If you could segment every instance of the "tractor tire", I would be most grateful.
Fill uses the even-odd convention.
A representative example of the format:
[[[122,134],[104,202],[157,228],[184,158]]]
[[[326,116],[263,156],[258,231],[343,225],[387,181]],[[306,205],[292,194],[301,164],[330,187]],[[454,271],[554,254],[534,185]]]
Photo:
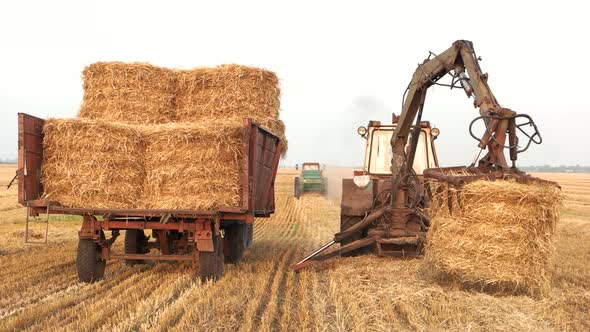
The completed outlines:
[[[147,238],[146,238],[143,230],[129,229],[125,232],[124,246],[124,250],[125,254],[144,254],[148,252],[147,247]],[[130,260],[125,260],[125,264],[132,266],[136,264],[143,264],[146,262],[143,260]]]
[[[236,263],[242,258],[247,247],[248,239],[248,229],[247,224],[233,224],[225,229],[225,236],[224,240],[225,244],[224,248],[225,262],[232,263]]]
[[[224,270],[224,258],[222,240],[220,235],[213,235],[213,242],[214,252],[207,252],[199,251],[199,272],[202,283],[208,280],[212,280],[214,281],[219,279],[223,276]]]
[[[322,177],[322,190],[321,192],[322,196],[327,197],[328,191],[328,178],[324,177],[323,179]]]
[[[253,223],[249,224],[247,224],[247,247],[249,247],[252,245],[253,241]]]
[[[101,249],[99,245],[90,239],[79,239],[77,250],[77,256],[76,263],[79,280],[82,282],[91,283],[102,279],[104,275],[106,261],[100,257]]]
[[[351,227],[362,220],[364,218],[357,216],[346,216],[341,216],[341,221],[340,230],[341,232]],[[363,231],[358,231],[347,238],[341,242],[341,246],[345,245],[360,239],[364,236]],[[356,256],[361,255],[369,251],[367,247],[363,247],[365,248],[361,248],[341,254],[341,256],[345,257]]]
[[[300,177],[298,176],[294,178],[294,197],[297,199],[299,199],[301,195],[301,188]]]

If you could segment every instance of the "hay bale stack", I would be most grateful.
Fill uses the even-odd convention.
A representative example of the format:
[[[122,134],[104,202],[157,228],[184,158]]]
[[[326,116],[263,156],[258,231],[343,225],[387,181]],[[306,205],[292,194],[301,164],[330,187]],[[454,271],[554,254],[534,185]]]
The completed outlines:
[[[467,285],[495,291],[523,292],[533,294],[543,290],[548,284],[550,269],[553,253],[553,238],[559,214],[559,209],[562,196],[559,188],[542,184],[526,185],[510,181],[477,181],[463,186],[459,196],[451,193],[451,198],[458,204],[451,215],[446,205],[447,198],[437,200],[439,205],[430,211],[433,216],[432,225],[427,238],[425,261],[439,276],[450,277]]]
[[[78,117],[109,121],[119,121],[140,124],[156,124],[174,121],[174,101],[176,90],[175,80],[177,75],[176,71],[158,67],[143,63],[99,62],[86,67],[83,72],[84,96]]]
[[[220,119],[241,125],[243,118],[251,118],[278,135],[283,143],[282,155],[286,154],[288,144],[285,133],[285,124],[279,119],[280,107],[280,95],[279,80],[274,72],[252,67],[237,65],[223,65],[213,68],[197,68],[190,70],[178,71],[175,119],[179,122],[200,122],[208,120],[213,121]]]
[[[243,136],[242,125],[231,121],[217,120],[214,126],[210,123],[172,124],[144,127],[146,177],[141,207],[153,209],[163,208],[170,209],[186,209],[207,210],[222,206],[241,206],[240,166],[243,155]]]
[[[69,207],[117,208],[134,208],[139,200],[144,177],[143,162],[143,145],[140,132],[132,127],[124,124],[109,123],[85,119],[47,119],[44,128],[44,158],[42,168],[42,182],[44,186],[45,198],[51,201],[58,201]]]
[[[280,94],[278,77],[273,72],[261,69],[237,65],[222,65],[214,68],[196,68],[192,70],[184,70],[179,72],[178,81],[178,89],[176,101],[176,117],[179,122],[189,122],[215,118],[230,118],[234,117],[241,118],[252,118],[264,124],[279,118]]]

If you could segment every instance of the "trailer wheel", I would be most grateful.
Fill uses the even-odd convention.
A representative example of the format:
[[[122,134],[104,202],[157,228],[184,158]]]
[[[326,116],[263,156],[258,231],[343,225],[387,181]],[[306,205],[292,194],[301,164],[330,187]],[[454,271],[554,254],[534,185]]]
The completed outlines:
[[[90,239],[79,239],[77,251],[77,256],[76,263],[79,280],[88,283],[97,281],[103,278],[105,269],[106,261],[101,258],[101,247]]]
[[[247,224],[247,247],[249,247],[252,245],[253,241],[253,223],[249,224]]]
[[[124,250],[125,254],[143,254],[147,252],[147,238],[146,238],[143,230],[129,229],[125,231]],[[146,262],[143,260],[133,260],[129,259],[124,261],[128,265],[143,264]]]
[[[202,283],[208,280],[216,280],[220,279],[223,275],[224,271],[224,262],[223,247],[220,235],[213,235],[213,242],[214,252],[207,252],[199,251],[199,272]]]
[[[349,228],[362,220],[364,218],[357,216],[350,216],[342,215],[341,218],[341,225],[340,230],[341,232]],[[363,253],[370,252],[370,248],[365,247],[350,251],[340,255],[345,257],[362,255]],[[346,239],[341,242],[341,246],[342,246],[360,239],[364,236],[362,231],[358,231]]]
[[[298,176],[294,178],[294,197],[297,199],[299,199],[301,195],[300,178],[299,176]]]
[[[246,224],[233,224],[225,229],[225,236],[224,241],[226,244],[224,248],[226,251],[224,252],[225,256],[225,261],[229,263],[236,263],[242,258],[244,253],[247,246],[248,238],[248,232]]]

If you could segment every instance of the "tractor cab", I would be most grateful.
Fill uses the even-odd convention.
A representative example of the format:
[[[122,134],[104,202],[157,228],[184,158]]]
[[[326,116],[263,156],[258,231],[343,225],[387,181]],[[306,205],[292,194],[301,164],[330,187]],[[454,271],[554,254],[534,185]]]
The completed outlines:
[[[391,145],[391,138],[397,124],[383,125],[378,121],[370,121],[368,127],[361,126],[357,129],[357,133],[366,140],[364,162],[362,170],[356,170],[354,179],[359,187],[365,187],[371,179],[376,179],[391,178],[391,162],[393,157]],[[438,167],[438,162],[434,142],[439,133],[438,128],[433,128],[427,120],[420,123],[420,135],[418,141],[413,167],[416,175],[421,175],[425,169]],[[409,153],[409,143],[411,140],[411,135],[406,146],[405,152]]]

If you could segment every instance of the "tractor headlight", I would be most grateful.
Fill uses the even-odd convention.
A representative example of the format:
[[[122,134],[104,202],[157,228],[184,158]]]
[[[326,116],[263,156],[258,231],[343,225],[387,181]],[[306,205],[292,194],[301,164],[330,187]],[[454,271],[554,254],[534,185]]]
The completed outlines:
[[[440,133],[440,131],[437,127],[431,129],[431,134],[434,140],[435,139],[436,139]]]
[[[357,128],[357,132],[361,137],[365,137],[365,136],[367,132],[367,128],[363,126],[361,126]]]
[[[361,189],[363,189],[367,187],[370,181],[370,176],[368,175],[357,175],[359,176],[354,176],[353,179],[354,184]]]

